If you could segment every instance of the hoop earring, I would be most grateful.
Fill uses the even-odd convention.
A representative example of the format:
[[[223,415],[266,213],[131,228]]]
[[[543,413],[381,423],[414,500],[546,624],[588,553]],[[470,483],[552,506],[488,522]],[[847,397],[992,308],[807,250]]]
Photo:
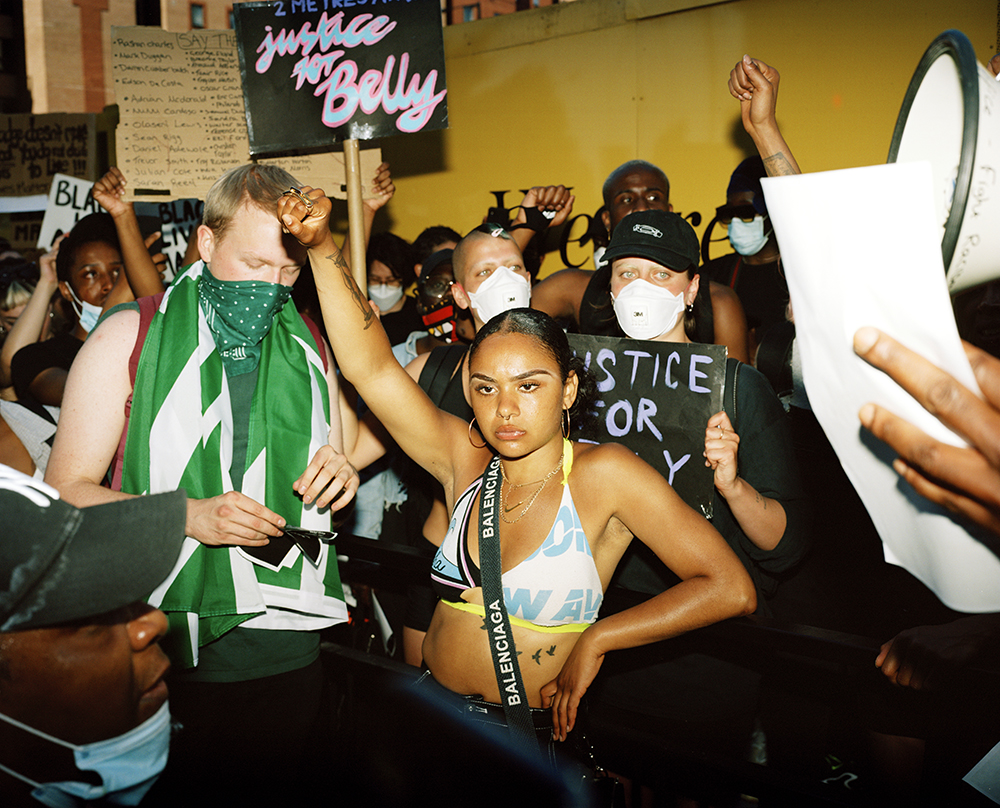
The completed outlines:
[[[565,415],[565,431],[562,432],[564,438],[568,439],[571,431],[571,427],[570,414],[568,408],[563,410],[563,414]],[[561,428],[562,426],[562,417],[561,419]]]
[[[481,445],[475,445],[472,435],[472,428],[476,421],[475,416],[469,423],[469,442],[473,447],[478,449],[482,448],[486,448],[487,443],[484,438],[484,443]],[[478,430],[478,424],[477,427]]]

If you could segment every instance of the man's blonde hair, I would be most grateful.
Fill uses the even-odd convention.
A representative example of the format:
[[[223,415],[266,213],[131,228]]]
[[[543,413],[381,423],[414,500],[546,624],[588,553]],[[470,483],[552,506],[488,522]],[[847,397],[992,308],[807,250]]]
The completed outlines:
[[[280,196],[291,187],[298,187],[298,182],[288,171],[273,165],[249,163],[228,170],[213,184],[206,195],[202,223],[214,232],[216,239],[221,239],[238,211],[245,203],[273,213]]]

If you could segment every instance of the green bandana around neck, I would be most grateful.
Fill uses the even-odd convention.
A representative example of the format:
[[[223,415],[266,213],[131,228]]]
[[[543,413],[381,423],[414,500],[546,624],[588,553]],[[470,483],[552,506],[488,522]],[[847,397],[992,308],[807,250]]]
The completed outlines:
[[[276,316],[291,296],[292,287],[263,281],[225,281],[217,279],[206,264],[198,286],[198,295],[209,326],[212,331],[227,374],[234,376],[252,371],[258,366],[261,352],[261,342],[268,333]]]

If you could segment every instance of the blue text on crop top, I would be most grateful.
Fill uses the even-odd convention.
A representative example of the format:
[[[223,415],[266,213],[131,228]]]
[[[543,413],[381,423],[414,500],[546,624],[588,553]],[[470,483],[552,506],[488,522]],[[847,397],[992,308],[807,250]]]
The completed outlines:
[[[555,520],[546,538],[532,554],[514,568],[502,574],[505,604],[510,615],[538,626],[557,626],[571,624],[589,624],[594,622],[603,599],[603,587],[568,484],[564,483],[563,494]],[[483,482],[480,477],[469,486],[456,503],[448,531],[434,558],[431,576],[436,593],[445,601],[463,604],[462,593],[481,584],[480,571],[469,556],[468,534],[474,511],[472,506]]]

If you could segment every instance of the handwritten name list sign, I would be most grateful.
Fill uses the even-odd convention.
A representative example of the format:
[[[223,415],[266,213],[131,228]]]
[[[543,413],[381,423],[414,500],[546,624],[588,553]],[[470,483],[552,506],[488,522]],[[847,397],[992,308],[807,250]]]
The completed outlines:
[[[203,198],[210,186],[226,170],[249,161],[250,155],[235,34],[231,31],[196,31],[176,33],[153,27],[112,27],[113,73],[120,113],[117,141],[118,164],[128,181],[128,200],[165,201]],[[328,196],[345,199],[343,155],[330,153],[274,158],[258,162],[278,164],[304,183],[324,188]],[[361,152],[362,178],[373,177],[381,158],[377,148]]]
[[[183,198],[202,197],[223,169],[247,162],[249,151],[245,132],[234,34],[230,31],[197,31],[174,33],[151,27],[116,27],[112,29],[113,78],[120,109],[120,121],[117,136],[119,164],[135,197]]]
[[[596,376],[600,398],[597,405],[597,417],[576,437],[598,443],[615,442],[628,447],[662,474],[686,503],[711,518],[715,474],[705,464],[703,454],[707,420],[722,408],[726,368],[726,351],[724,346],[689,343],[665,343],[570,334],[570,346]]]
[[[342,4],[328,0],[281,0],[235,4],[233,11],[241,66],[251,152],[255,154],[324,145],[341,139],[366,139],[445,128],[448,124],[440,4],[438,0],[395,0],[337,10]]]

